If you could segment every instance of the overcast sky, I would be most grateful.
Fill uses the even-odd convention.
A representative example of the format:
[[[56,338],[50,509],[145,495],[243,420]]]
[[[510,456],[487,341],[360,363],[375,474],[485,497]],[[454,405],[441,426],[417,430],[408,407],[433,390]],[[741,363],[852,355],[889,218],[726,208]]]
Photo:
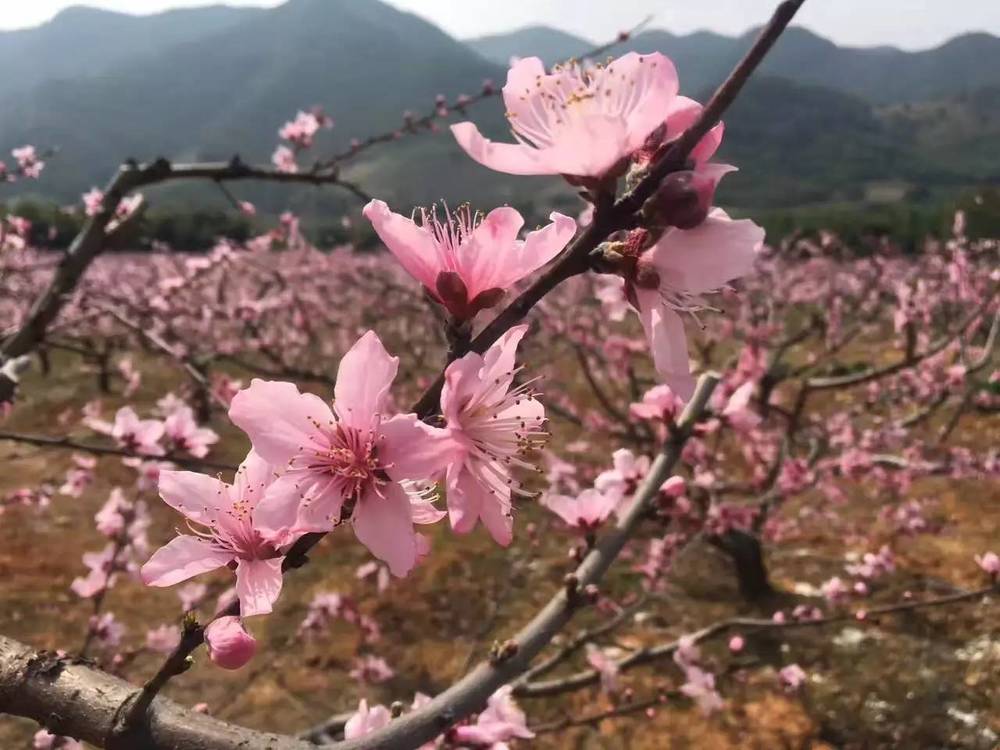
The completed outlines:
[[[547,24],[600,42],[608,38],[620,28],[631,26],[646,15],[655,14],[653,25],[679,34],[705,28],[722,33],[737,34],[767,18],[777,0],[591,0],[389,0],[395,6],[418,13],[460,38],[509,30],[531,24]],[[800,12],[797,22],[839,43],[863,46],[890,44],[908,49],[920,49],[934,46],[965,31],[987,31],[1000,36],[1000,0],[809,0]],[[0,0],[0,29],[18,28],[40,24],[68,5],[86,4],[133,13],[148,13],[172,7],[205,5],[210,0],[93,0],[81,3],[70,0]],[[231,5],[279,5],[281,0],[238,0]],[[334,1],[365,2],[370,0],[329,0]]]

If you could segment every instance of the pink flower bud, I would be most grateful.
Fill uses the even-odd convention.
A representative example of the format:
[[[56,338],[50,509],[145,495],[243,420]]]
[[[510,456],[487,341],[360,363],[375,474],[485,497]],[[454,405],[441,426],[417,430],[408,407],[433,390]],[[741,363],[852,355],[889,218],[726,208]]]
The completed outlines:
[[[745,643],[744,639],[738,635],[734,635],[730,640],[728,645],[730,652],[737,653],[743,650]]]
[[[250,661],[256,653],[257,643],[253,637],[244,627],[239,617],[229,616],[219,618],[210,623],[205,630],[205,639],[210,659],[217,665],[225,669],[239,669]]]

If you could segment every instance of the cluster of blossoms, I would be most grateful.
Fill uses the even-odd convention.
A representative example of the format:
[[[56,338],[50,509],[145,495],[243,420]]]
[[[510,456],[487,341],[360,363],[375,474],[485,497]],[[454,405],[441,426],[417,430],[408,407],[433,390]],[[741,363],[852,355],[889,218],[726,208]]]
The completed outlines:
[[[11,154],[16,165],[13,169],[7,166],[4,162],[0,161],[0,181],[13,182],[19,178],[38,179],[46,164],[33,145],[26,145],[12,150]]]
[[[168,394],[158,401],[159,418],[141,419],[132,407],[124,406],[117,411],[113,423],[101,419],[96,404],[84,419],[84,424],[94,431],[111,437],[119,447],[139,455],[151,457],[186,454],[199,458],[204,458],[219,438],[213,430],[199,425],[193,409],[185,402],[172,394]],[[138,466],[139,462],[135,459],[126,459],[129,465]]]
[[[315,137],[321,129],[331,129],[335,123],[321,108],[317,107],[307,111],[299,111],[294,119],[284,124],[279,131],[279,137],[291,145],[280,144],[272,155],[272,162],[279,171],[289,173],[298,173],[298,165],[296,160],[299,153],[312,147]],[[251,204],[244,204],[242,208],[244,213],[253,214],[253,208]]]

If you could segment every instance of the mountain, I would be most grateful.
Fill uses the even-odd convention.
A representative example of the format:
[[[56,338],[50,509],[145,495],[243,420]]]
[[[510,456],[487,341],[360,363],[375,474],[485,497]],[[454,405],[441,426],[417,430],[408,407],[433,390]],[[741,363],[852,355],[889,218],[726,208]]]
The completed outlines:
[[[762,65],[761,72],[801,83],[825,86],[863,98],[874,104],[882,104],[945,98],[954,94],[1000,83],[1000,38],[986,33],[967,34],[957,37],[934,49],[910,52],[887,46],[871,48],[842,47],[801,27],[792,27],[784,33]],[[679,71],[683,90],[693,92],[717,85],[752,45],[759,30],[752,30],[738,37],[729,37],[704,31],[681,35],[654,29],[640,33],[610,49],[616,55],[626,51],[660,51],[671,57]],[[545,27],[534,26],[507,33],[467,40],[467,44],[487,58],[502,64],[512,56],[537,55],[550,64],[572,56],[578,56],[594,46],[585,40]]]
[[[429,112],[437,95],[475,94],[484,79],[504,81],[507,57],[538,53],[549,62],[581,53],[593,45],[587,40],[540,26],[462,44],[421,18],[376,0],[292,0],[272,9],[197,8],[142,17],[72,7],[39,28],[0,34],[0,61],[16,72],[0,79],[0,155],[25,143],[56,150],[41,181],[3,186],[5,196],[29,190],[63,202],[75,202],[90,186],[103,184],[123,158],[228,159],[236,152],[250,162],[267,162],[278,141],[277,129],[299,109],[320,104],[337,120],[335,130],[321,132],[314,151],[318,156],[345,147],[350,141],[401,126],[403,111]],[[803,29],[792,29],[726,118],[727,132],[722,157],[739,165],[742,171],[725,179],[719,195],[725,204],[747,209],[863,199],[882,184],[955,187],[979,181],[1000,181],[1000,130],[996,108],[1000,92],[1000,65],[985,66],[1000,40],[988,35],[967,35],[927,52],[909,53],[887,48],[860,50],[839,47]],[[555,208],[574,211],[579,201],[559,178],[518,178],[487,170],[464,156],[447,133],[423,134],[384,145],[348,165],[345,175],[396,206],[469,200],[480,206],[508,202],[538,217]],[[684,93],[704,100],[751,42],[753,33],[734,38],[706,32],[684,35],[649,29],[611,50],[665,51],[677,64]],[[287,206],[313,216],[334,215],[347,199],[339,190],[240,184],[233,190],[268,211]],[[155,195],[157,205],[228,206],[214,185],[166,187]],[[503,137],[507,130],[502,101],[493,98],[467,113],[490,136]],[[899,91],[918,98],[898,103]]]
[[[121,65],[127,65],[137,57],[155,54],[182,42],[193,42],[229,28],[263,11],[255,8],[236,8],[219,5],[193,9],[180,9],[144,16],[136,16],[81,6],[69,6],[47,23],[35,28],[0,32],[0,98],[18,91],[27,91],[46,81],[101,75]]]
[[[535,25],[521,28],[515,31],[479,37],[465,42],[474,50],[487,59],[499,65],[506,67],[512,57],[537,56],[550,65],[583,55],[587,51],[596,48],[597,44],[580,37],[544,25]]]
[[[146,160],[162,155],[177,159],[227,159],[237,150],[247,161],[267,161],[276,146],[278,128],[300,108],[318,104],[336,116],[336,129],[322,135],[325,148],[344,148],[352,137],[363,137],[401,123],[404,110],[430,110],[436,94],[475,93],[484,79],[501,77],[504,70],[484,60],[428,22],[375,0],[290,0],[277,8],[249,13],[242,21],[133,59],[130,64],[106,69],[98,75],[44,81],[31,89],[0,100],[0,149],[27,142],[60,147],[44,183],[63,200],[73,199],[95,182],[103,181],[120,158]],[[498,112],[492,129],[504,126]]]

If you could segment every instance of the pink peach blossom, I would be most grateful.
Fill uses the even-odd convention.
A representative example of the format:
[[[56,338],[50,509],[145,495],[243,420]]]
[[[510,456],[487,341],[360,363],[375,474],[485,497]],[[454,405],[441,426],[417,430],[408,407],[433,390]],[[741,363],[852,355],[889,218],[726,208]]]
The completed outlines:
[[[206,427],[199,427],[195,419],[193,409],[186,407],[176,408],[165,418],[163,423],[165,435],[173,450],[186,452],[193,456],[201,458],[207,455],[211,446],[218,441],[219,437],[214,431]]]
[[[161,587],[170,586],[202,573],[235,563],[237,590],[241,615],[245,617],[269,613],[281,590],[283,554],[277,541],[263,529],[259,518],[262,509],[271,501],[265,499],[265,493],[275,478],[275,468],[252,450],[237,471],[232,486],[209,476],[186,471],[160,471],[159,496],[169,505],[184,515],[195,533],[179,535],[159,550],[141,568],[141,578],[146,585]]]
[[[550,215],[551,223],[541,229],[528,233],[524,241],[516,239],[524,221],[515,209],[508,207],[496,208],[484,217],[465,206],[440,220],[435,211],[422,210],[420,223],[390,211],[384,202],[375,199],[365,206],[362,214],[371,221],[376,232],[407,272],[423,285],[431,296],[447,308],[456,319],[472,319],[480,310],[496,305],[504,291],[554,258],[572,238],[577,226],[571,218],[555,212]]]
[[[516,738],[529,739],[535,736],[528,728],[525,714],[516,704],[511,696],[512,688],[509,684],[495,691],[488,700],[487,707],[477,718],[475,724],[456,727],[454,731],[455,738],[458,742],[476,743],[480,745],[492,746]]]
[[[358,709],[345,724],[344,731],[345,740],[357,739],[387,726],[391,719],[391,714],[388,708],[379,704],[369,708],[367,701],[363,698],[359,703]]]
[[[405,480],[423,480],[445,469],[455,451],[454,442],[446,430],[432,427],[408,413],[387,418],[388,394],[398,366],[398,358],[389,356],[377,335],[369,331],[341,358],[332,408],[315,395],[302,393],[291,383],[253,379],[249,388],[235,395],[229,413],[233,422],[248,434],[256,452],[269,461],[284,468],[284,474],[271,485],[257,518],[261,528],[282,539],[309,531],[327,531],[340,522],[346,504],[356,537],[377,557],[387,563],[395,576],[404,577],[417,563],[420,544],[412,524],[435,521],[437,514],[415,486],[401,484]]]
[[[534,396],[527,385],[512,387],[516,372],[515,357],[517,346],[527,330],[526,324],[509,329],[483,356],[473,352],[447,366],[441,398],[442,413],[459,452],[446,471],[447,503],[452,528],[459,533],[470,532],[481,519],[495,541],[504,546],[511,543],[513,523],[511,493],[527,494],[520,490],[511,477],[511,467],[533,468],[521,456],[537,447],[544,436],[545,413],[542,405]]]
[[[562,174],[580,177],[601,177],[642,146],[649,135],[667,119],[679,87],[675,68],[669,59],[658,53],[643,55],[631,52],[604,66],[585,67],[573,63],[547,74],[540,59],[533,57],[520,59],[510,68],[503,94],[508,119],[517,144],[495,143],[485,138],[472,122],[455,123],[451,128],[459,145],[476,161],[498,171],[514,174]]]
[[[704,307],[699,295],[716,289],[731,280],[747,274],[763,244],[764,231],[750,220],[733,220],[720,209],[714,209],[702,224],[691,230],[668,229],[654,245],[639,257],[633,277],[628,280],[653,356],[655,366],[659,374],[677,395],[685,401],[691,397],[694,389],[694,379],[690,374],[686,336],[679,312],[695,313]]]
[[[619,497],[614,494],[606,494],[596,489],[586,489],[576,498],[560,495],[547,495],[541,503],[555,513],[571,527],[584,532],[589,532],[599,527],[615,510],[619,503]]]

